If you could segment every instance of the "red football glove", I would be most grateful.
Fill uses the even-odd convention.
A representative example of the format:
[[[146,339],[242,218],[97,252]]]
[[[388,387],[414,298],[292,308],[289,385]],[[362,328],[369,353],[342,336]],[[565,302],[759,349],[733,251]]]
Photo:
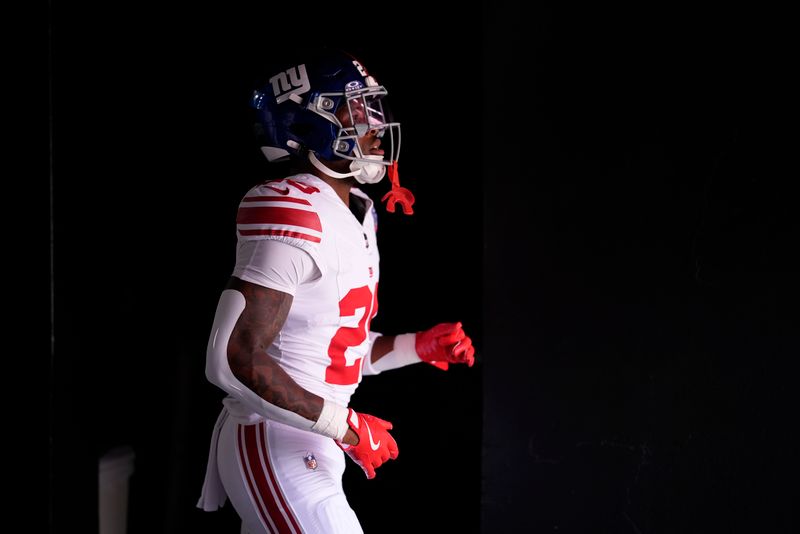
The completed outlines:
[[[390,459],[396,459],[399,452],[396,442],[388,431],[393,427],[392,423],[371,415],[359,413],[349,408],[348,420],[349,427],[359,436],[359,444],[351,445],[341,442],[336,442],[365,473],[368,479],[375,478],[375,469]]]
[[[449,363],[466,363],[470,368],[474,363],[474,348],[471,340],[463,331],[461,322],[455,323],[441,323],[428,330],[416,333],[415,348],[418,355],[422,360],[447,371]]]

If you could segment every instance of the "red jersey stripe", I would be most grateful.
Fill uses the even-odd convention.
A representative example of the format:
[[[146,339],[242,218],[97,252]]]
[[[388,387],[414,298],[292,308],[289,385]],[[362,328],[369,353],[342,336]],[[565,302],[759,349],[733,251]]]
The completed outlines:
[[[269,206],[264,207],[240,207],[237,216],[237,224],[277,224],[298,226],[322,232],[321,223],[319,217],[315,212],[283,207]]]
[[[246,197],[242,199],[242,202],[285,202],[296,203],[306,205],[311,205],[309,201],[302,199],[290,197],[286,197],[264,196],[260,195],[256,196]]]
[[[239,232],[242,236],[261,235],[267,235],[282,236],[302,239],[317,243],[321,243],[321,238],[307,234],[288,230],[272,229],[240,229]]]

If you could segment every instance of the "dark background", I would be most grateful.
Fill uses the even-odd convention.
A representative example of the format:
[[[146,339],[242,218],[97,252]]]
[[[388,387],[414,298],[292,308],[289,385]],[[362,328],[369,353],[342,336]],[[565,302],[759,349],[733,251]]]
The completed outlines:
[[[204,473],[208,442],[222,394],[204,380],[204,352],[216,302],[233,266],[236,204],[267,169],[251,148],[246,106],[251,81],[271,55],[308,41],[335,43],[350,49],[389,90],[392,107],[404,127],[400,179],[418,197],[413,217],[380,211],[381,270],[380,310],[372,328],[388,333],[415,331],[441,321],[461,320],[478,347],[479,362],[473,369],[415,366],[364,380],[351,404],[392,421],[402,454],[368,482],[351,462],[344,478],[349,498],[368,532],[453,532],[686,533],[788,531],[795,526],[794,360],[799,347],[794,314],[796,211],[790,185],[794,172],[792,64],[784,13],[711,8],[574,6],[546,3],[493,2],[477,9],[430,13],[426,3],[279,8],[253,1],[203,7],[185,2],[53,4],[51,8],[53,312],[50,420],[50,533],[96,530],[96,460],[113,447],[130,444],[137,454],[131,485],[129,532],[239,532],[231,507],[213,514],[194,509]],[[376,200],[389,188],[383,183],[364,188]]]
[[[413,216],[386,213],[380,199],[389,189],[389,180],[363,189],[379,202],[379,242],[382,256],[379,312],[371,328],[386,333],[412,332],[445,321],[462,321],[477,345],[482,339],[482,234],[480,134],[481,104],[477,88],[448,98],[444,87],[470,69],[473,84],[480,84],[479,42],[467,44],[459,59],[452,61],[442,36],[440,57],[410,57],[401,40],[378,42],[378,28],[370,26],[361,39],[347,29],[361,19],[355,5],[334,16],[314,16],[260,1],[202,8],[195,3],[160,3],[65,5],[55,2],[53,13],[53,88],[54,354],[52,528],[56,532],[96,530],[97,458],[116,447],[129,444],[136,453],[136,469],[130,481],[130,532],[236,532],[239,524],[230,506],[215,514],[195,509],[203,480],[212,428],[221,406],[222,392],[204,379],[205,351],[217,301],[234,266],[235,214],[241,197],[270,171],[253,145],[248,105],[254,78],[262,78],[273,57],[310,42],[353,41],[348,48],[389,89],[392,108],[404,125],[399,177],[418,198]],[[371,481],[353,464],[347,469],[344,482],[351,503],[368,532],[407,531],[417,527],[420,515],[430,516],[430,528],[478,531],[480,510],[481,364],[469,369],[455,368],[447,372],[421,365],[364,380],[350,405],[392,421],[402,454]],[[463,161],[460,132],[473,131],[470,162]],[[413,32],[434,32],[436,20],[413,22]],[[479,32],[474,25],[463,30],[465,43]]]
[[[780,13],[761,10],[736,11],[729,6],[571,7],[538,4],[525,14],[511,3],[487,11],[485,19],[484,195],[484,398],[482,524],[484,532],[695,533],[790,531],[797,528],[794,364],[800,348],[795,307],[798,233],[794,190],[795,87],[787,70],[789,38]]]

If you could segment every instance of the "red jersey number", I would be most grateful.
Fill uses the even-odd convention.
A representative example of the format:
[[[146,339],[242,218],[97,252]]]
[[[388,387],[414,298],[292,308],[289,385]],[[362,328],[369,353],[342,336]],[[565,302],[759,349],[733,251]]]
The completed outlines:
[[[341,317],[354,316],[358,310],[362,310],[362,314],[357,327],[340,327],[329,345],[328,354],[331,359],[331,363],[326,370],[326,382],[331,384],[344,385],[350,385],[358,382],[361,365],[361,359],[356,360],[351,366],[346,365],[345,353],[348,347],[360,345],[367,337],[371,320],[377,312],[377,285],[374,297],[368,286],[351,289],[339,304]]]

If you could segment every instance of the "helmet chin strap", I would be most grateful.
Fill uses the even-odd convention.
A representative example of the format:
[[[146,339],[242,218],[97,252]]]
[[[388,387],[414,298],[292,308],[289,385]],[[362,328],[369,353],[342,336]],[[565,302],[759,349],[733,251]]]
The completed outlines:
[[[354,176],[360,173],[360,169],[349,173],[341,173],[334,171],[326,166],[318,159],[313,151],[308,151],[308,158],[312,165],[320,171],[334,178],[340,179]]]
[[[329,168],[320,161],[312,151],[309,151],[308,158],[312,165],[320,171],[334,178],[340,179],[350,177],[355,177],[358,182],[364,184],[373,184],[378,182],[382,179],[386,172],[386,167],[381,163],[367,163],[357,160],[352,160],[350,164],[351,173],[339,173]],[[365,159],[371,158],[382,159],[382,156],[364,156]]]

